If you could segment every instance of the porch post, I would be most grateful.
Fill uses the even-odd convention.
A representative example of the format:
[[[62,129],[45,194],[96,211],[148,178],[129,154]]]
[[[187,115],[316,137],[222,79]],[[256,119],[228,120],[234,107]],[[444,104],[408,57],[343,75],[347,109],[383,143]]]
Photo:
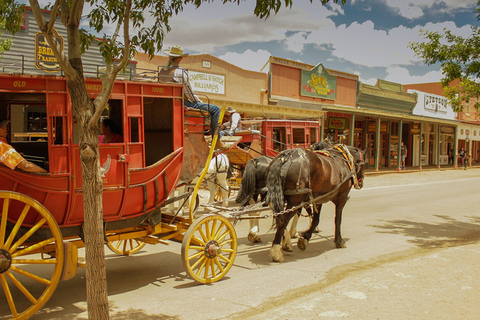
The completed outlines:
[[[423,124],[424,123],[420,122],[420,130],[419,132],[420,136],[419,151],[418,155],[419,159],[419,170],[422,170],[422,164],[421,162],[422,158],[422,154],[423,144],[426,142],[424,141],[423,140]]]
[[[453,162],[454,168],[458,168],[458,164],[457,160],[458,154],[457,156],[458,148],[458,135],[457,130],[458,132],[458,128],[456,125],[454,132],[454,143],[453,158]]]
[[[375,171],[379,171],[379,167],[380,149],[380,132],[381,118],[379,117],[377,118],[376,127],[375,146]]]
[[[352,146],[356,146],[354,145],[355,125],[355,115],[353,112],[351,116],[350,126],[350,130],[349,145]]]
[[[325,112],[320,118],[320,141],[323,141],[324,139],[324,122]]]
[[[441,141],[441,136],[440,134],[441,130],[441,126],[442,125],[438,124],[437,133],[437,167],[439,170],[441,166],[440,163],[440,159]]]
[[[403,134],[403,119],[400,119],[399,123],[398,136],[397,162],[397,171],[400,171],[401,169],[401,144],[403,140],[402,138]],[[407,157],[408,155],[408,149],[407,151]]]

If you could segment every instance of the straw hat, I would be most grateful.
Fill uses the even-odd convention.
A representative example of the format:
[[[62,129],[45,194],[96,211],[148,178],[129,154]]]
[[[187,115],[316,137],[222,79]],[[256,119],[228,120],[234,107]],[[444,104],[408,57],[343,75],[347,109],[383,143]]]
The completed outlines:
[[[237,111],[233,108],[234,107],[229,106],[228,108],[227,106],[226,112],[233,113]]]
[[[176,57],[181,57],[188,56],[188,54],[183,54],[183,48],[180,46],[174,46],[169,49],[165,49],[164,52],[166,55]]]

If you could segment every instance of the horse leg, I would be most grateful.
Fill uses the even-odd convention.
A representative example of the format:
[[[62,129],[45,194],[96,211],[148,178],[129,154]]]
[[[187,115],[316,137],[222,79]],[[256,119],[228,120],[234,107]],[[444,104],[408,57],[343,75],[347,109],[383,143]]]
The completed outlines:
[[[296,214],[293,218],[289,231],[291,239],[292,238],[297,238],[299,236],[297,232],[297,225],[299,218],[300,215],[298,214]]]
[[[209,200],[208,202],[210,203],[215,202],[216,187],[214,181],[211,181],[214,179],[207,179],[207,188],[209,189],[210,195]]]
[[[282,245],[282,249],[283,251],[292,252],[293,250],[293,246],[291,242],[291,235],[289,231],[285,228],[284,235],[281,243]],[[295,211],[291,213],[287,213],[287,221],[291,220],[292,216],[294,217],[298,217],[299,215],[298,210],[295,210]],[[288,221],[286,225],[287,227],[288,223]]]
[[[217,174],[217,178],[221,193],[222,197],[222,205],[223,207],[227,207],[228,205],[228,200],[227,202],[228,196],[228,192],[229,188],[227,184],[227,172],[224,172]]]
[[[335,237],[334,241],[336,248],[346,248],[346,244],[341,235],[341,230],[342,214],[345,203],[340,203],[335,205]]]
[[[303,251],[307,249],[308,243],[311,238],[312,234],[317,230],[317,225],[318,227],[320,216],[320,212],[323,204],[319,204],[321,205],[318,205],[316,210],[314,210],[313,215],[312,217],[311,213],[311,209],[308,209],[309,214],[311,217],[310,227],[306,231],[302,232],[297,242],[297,247]]]
[[[281,242],[285,234],[285,230],[287,226],[290,219],[295,212],[291,213],[288,213],[276,216],[276,231],[270,252],[270,256],[274,262],[282,262],[285,260],[282,251],[282,246]]]
[[[259,220],[257,219],[251,219],[249,220],[250,226],[250,230],[248,235],[247,238],[250,242],[254,243],[258,243],[263,242],[258,234],[259,230]],[[253,204],[255,203],[255,199],[250,199],[248,203]],[[260,212],[256,212],[251,215],[257,216],[261,213]]]

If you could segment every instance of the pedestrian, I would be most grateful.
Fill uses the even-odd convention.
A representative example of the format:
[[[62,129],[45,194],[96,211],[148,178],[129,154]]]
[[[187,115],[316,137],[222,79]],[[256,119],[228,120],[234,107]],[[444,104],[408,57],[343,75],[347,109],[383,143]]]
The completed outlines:
[[[7,126],[10,121],[0,119],[0,163],[9,168],[13,170],[17,168],[27,172],[36,173],[46,173],[46,170],[23,158],[11,145],[9,145],[6,139],[8,134],[8,130]]]
[[[406,163],[407,151],[407,147],[405,145],[403,141],[402,140],[401,147],[401,169],[405,170],[406,168]]]
[[[215,105],[202,102],[193,90],[189,80],[188,70],[181,68],[179,65],[183,58],[189,54],[183,54],[183,48],[179,46],[174,46],[169,49],[164,50],[164,53],[169,56],[168,64],[160,70],[161,81],[167,81],[181,83],[184,85],[184,105],[187,107],[203,110],[209,112],[210,116],[210,127],[212,138],[215,133],[220,114],[220,108]]]
[[[466,156],[466,152],[464,148],[465,147],[461,147],[460,152],[459,150],[458,157],[460,163],[461,161],[461,166],[465,168],[463,169],[466,169],[466,162],[465,164]]]

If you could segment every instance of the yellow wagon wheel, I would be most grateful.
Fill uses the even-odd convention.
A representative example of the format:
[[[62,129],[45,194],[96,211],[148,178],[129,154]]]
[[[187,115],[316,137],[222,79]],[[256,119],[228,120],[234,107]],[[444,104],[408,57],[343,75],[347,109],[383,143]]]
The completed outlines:
[[[62,235],[55,220],[45,207],[35,200],[25,195],[13,192],[1,191],[0,196],[0,280],[4,295],[10,311],[10,315],[15,319],[25,319],[30,317],[46,303],[54,292],[59,282],[64,264],[64,251]],[[34,226],[21,228],[24,222]]]
[[[199,218],[189,227],[184,237],[182,244],[182,257],[183,263],[188,275],[200,283],[211,283],[222,279],[227,273],[233,264],[236,256],[237,244],[237,239],[235,230],[230,222],[225,217],[217,215],[207,215]]]
[[[224,200],[222,194],[222,187],[220,186],[216,186],[216,192],[214,197],[214,201],[216,202],[220,202],[220,201]],[[228,199],[230,197],[231,193],[231,189],[229,188],[227,195]]]
[[[120,240],[116,240],[108,242],[107,243],[107,247],[112,251],[115,253],[125,256],[136,253],[142,249],[146,244],[146,243],[139,239],[122,239]]]

